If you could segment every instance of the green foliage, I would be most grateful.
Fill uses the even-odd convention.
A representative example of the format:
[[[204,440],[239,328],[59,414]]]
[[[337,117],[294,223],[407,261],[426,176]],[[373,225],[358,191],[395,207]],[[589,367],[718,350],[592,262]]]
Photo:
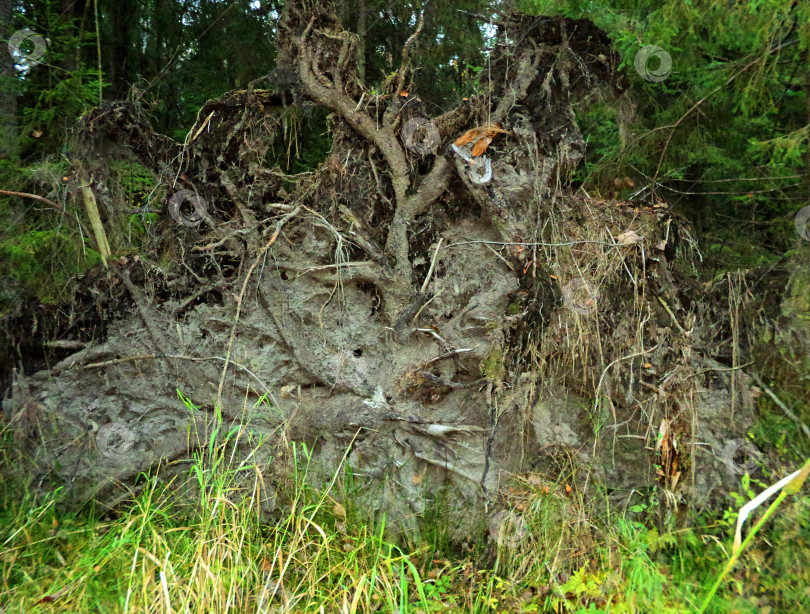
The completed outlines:
[[[120,160],[111,162],[110,169],[112,179],[119,184],[125,195],[127,204],[134,206],[138,206],[149,205],[145,198],[154,186],[154,179],[150,171],[139,163],[129,160]]]
[[[0,296],[0,310],[4,311],[18,304],[26,294],[36,296],[41,303],[51,303],[65,300],[70,297],[68,285],[72,277],[100,263],[100,255],[85,242],[84,249],[75,236],[71,236],[63,229],[50,229],[48,230],[30,230],[18,235],[13,235],[0,242],[0,277],[3,281],[4,291]]]
[[[770,262],[796,240],[791,218],[808,199],[808,106],[808,49],[810,45],[810,4],[769,0],[727,3],[714,0],[691,2],[668,0],[664,2],[607,0],[601,2],[524,0],[520,6],[535,13],[589,18],[609,33],[620,56],[624,79],[622,95],[615,101],[594,96],[577,105],[577,115],[588,142],[586,160],[576,177],[589,190],[614,196],[613,178],[630,176],[636,187],[619,190],[615,195],[624,197],[656,180],[656,194],[687,214],[707,241],[708,257],[724,270]],[[672,72],[661,82],[642,80],[634,66],[635,55],[645,44],[661,47],[672,59]]]
[[[777,511],[780,505],[788,496],[798,494],[810,470],[810,459],[806,459],[802,470],[786,485],[780,490],[778,496],[765,511],[762,516],[750,530],[749,534],[740,544],[738,535],[729,558],[704,599],[697,614],[703,614],[709,606],[713,597],[735,565],[744,551],[748,548],[765,524]],[[760,506],[768,500],[763,498],[756,505]]]
[[[128,213],[122,221],[121,232],[125,238],[124,251],[139,251],[149,238],[152,227],[157,222],[159,209],[165,197],[165,188],[155,184],[155,180],[151,172],[140,164],[131,160],[118,160],[110,163],[110,190]]]
[[[328,113],[322,109],[303,109],[299,107],[292,107],[285,110],[283,118],[283,132],[284,140],[269,150],[265,162],[268,167],[278,166],[286,173],[291,174],[312,171],[327,157],[332,145],[332,139],[329,131],[328,120]]]
[[[97,66],[76,62],[83,46],[94,44],[92,34],[77,27],[78,21],[66,17],[63,3],[45,0],[25,9],[14,23],[13,28],[27,28],[36,32],[47,40],[47,52],[42,63],[28,70],[19,90],[22,94],[19,112],[21,144],[25,156],[39,155],[62,148],[68,131],[73,125],[77,117],[99,103],[99,74]]]
[[[682,604],[671,597],[666,589],[668,583],[654,554],[666,538],[659,537],[656,531],[647,529],[643,524],[616,518],[609,534],[608,548],[597,549],[597,558],[582,566],[549,596],[547,604],[558,608],[564,604],[567,611],[584,612],[606,612],[623,613],[655,611],[665,613],[681,612]],[[618,552],[611,548],[612,542],[619,548]]]

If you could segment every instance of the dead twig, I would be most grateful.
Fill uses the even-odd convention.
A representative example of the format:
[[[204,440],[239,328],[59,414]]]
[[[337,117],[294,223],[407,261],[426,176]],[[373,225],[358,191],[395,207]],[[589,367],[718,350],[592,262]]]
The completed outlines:
[[[453,382],[449,382],[442,379],[427,371],[422,370],[414,371],[414,375],[417,375],[423,378],[438,384],[442,386],[459,389],[466,388],[470,388],[476,385],[478,382],[463,384]]]
[[[431,279],[437,259],[440,250],[444,239],[445,238],[441,237],[438,243],[427,274],[420,291],[423,295],[427,290],[427,288]]]
[[[424,366],[427,366],[445,359],[457,356],[459,354],[465,353],[473,351],[473,348],[461,348],[452,350],[434,358],[427,362]]]
[[[403,47],[402,54],[401,64],[398,71],[396,88],[392,102],[392,105],[396,105],[399,100],[404,89],[405,76],[406,76],[410,50],[411,46],[421,33],[424,26],[425,16],[429,2],[426,2],[422,10],[418,24],[416,29],[406,41]]]
[[[196,252],[201,252],[210,251],[224,244],[228,240],[240,234],[247,234],[253,230],[249,228],[245,228],[241,229],[238,229],[224,236],[220,240],[201,246],[194,246],[191,251]]]
[[[33,199],[47,204],[59,211],[64,211],[64,207],[57,203],[44,197],[38,195],[27,193],[4,190],[0,190],[0,194],[12,196],[16,196],[20,197]]]
[[[81,350],[87,346],[88,342],[84,341],[76,340],[56,340],[54,341],[49,341],[44,344],[46,347],[58,349],[69,350]]]
[[[91,224],[104,268],[108,268],[108,259],[110,258],[111,252],[105,230],[102,222],[93,190],[89,182],[81,186],[81,190],[84,202]]]
[[[150,312],[145,299],[138,288],[132,282],[128,270],[123,270],[121,277],[136,304],[139,313],[155,346],[160,350],[164,356],[171,353],[164,341],[165,336],[161,333]]]
[[[119,364],[141,360],[154,360],[160,357],[154,354],[145,354],[143,355],[139,355],[113,359],[84,365],[80,368],[85,369],[101,368],[109,366],[113,366]]]
[[[658,301],[660,302],[667,312],[672,320],[680,331],[680,332],[684,334],[688,334],[688,332],[681,326],[673,312],[666,302],[659,296],[657,296]]]
[[[175,317],[186,309],[189,305],[202,296],[207,293],[216,290],[218,290],[225,286],[227,282],[223,280],[210,285],[208,285],[194,293],[177,306],[173,311],[173,316]]]
[[[805,435],[810,439],[810,428],[805,424],[801,420],[768,386],[764,384],[759,376],[752,372],[750,375],[755,382],[774,402],[785,414],[789,418],[797,424]]]
[[[486,248],[490,251],[506,265],[508,269],[514,272],[515,270],[512,264],[503,257],[499,252],[494,249],[489,245],[485,243],[484,246]]]

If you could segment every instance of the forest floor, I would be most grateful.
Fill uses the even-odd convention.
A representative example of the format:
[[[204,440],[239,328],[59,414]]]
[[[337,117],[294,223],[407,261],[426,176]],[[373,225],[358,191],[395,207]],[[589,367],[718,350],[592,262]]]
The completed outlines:
[[[4,479],[0,489],[0,612],[398,612],[756,612],[763,613],[808,611],[810,600],[808,531],[810,527],[810,496],[801,492],[785,499],[724,580],[705,611],[701,609],[731,553],[736,510],[690,518],[690,528],[675,528],[671,522],[656,523],[655,502],[626,509],[598,509],[564,481],[553,484],[528,476],[519,486],[521,516],[509,515],[480,528],[478,541],[451,543],[446,518],[453,501],[437,502],[426,516],[419,539],[388,540],[385,524],[370,524],[354,497],[355,482],[350,472],[340,471],[316,490],[308,476],[311,456],[306,447],[294,444],[279,452],[279,462],[290,468],[288,479],[273,495],[279,504],[270,518],[259,503],[264,494],[263,466],[245,461],[234,463],[230,454],[246,431],[230,432],[224,444],[203,445],[187,471],[183,491],[197,494],[178,503],[178,484],[161,484],[148,475],[139,476],[132,503],[109,515],[60,513],[60,492],[35,500],[31,489]],[[768,485],[761,479],[742,477],[742,493],[731,493],[737,507]]]

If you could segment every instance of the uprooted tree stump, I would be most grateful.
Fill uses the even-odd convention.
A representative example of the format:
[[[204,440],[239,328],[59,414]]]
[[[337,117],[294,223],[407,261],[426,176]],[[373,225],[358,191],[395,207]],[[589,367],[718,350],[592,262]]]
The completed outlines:
[[[412,531],[433,501],[452,501],[448,522],[463,535],[501,498],[510,476],[534,471],[553,480],[563,472],[577,489],[599,483],[617,500],[658,487],[665,505],[704,504],[730,477],[724,442],[745,432],[753,414],[747,378],[737,367],[745,349],[728,314],[729,301],[738,318],[752,300],[741,278],[728,277],[707,291],[689,278],[697,257],[687,224],[660,203],[644,207],[600,200],[567,189],[567,181],[585,149],[570,104],[598,87],[610,95],[617,63],[606,36],[587,20],[506,16],[479,95],[438,117],[429,117],[409,85],[408,47],[418,40],[419,27],[404,48],[402,68],[374,94],[356,76],[356,41],[319,2],[289,2],[282,17],[278,69],[269,77],[273,90],[250,88],[207,102],[182,145],[154,133],[136,103],[112,103],[87,114],[77,134],[82,168],[90,172],[103,199],[106,159],[129,156],[151,169],[171,201],[150,253],[112,261],[110,274],[93,273],[77,298],[107,314],[103,327],[63,327],[61,361],[35,373],[19,373],[4,401],[4,414],[18,441],[19,462],[35,473],[37,485],[64,485],[77,506],[91,500],[110,506],[122,500],[139,472],[152,470],[165,477],[183,471],[194,447],[240,423],[247,426],[243,452],[264,467],[285,441],[307,442],[323,476],[350,467],[369,516],[387,513],[389,525]],[[314,173],[289,175],[267,165],[268,153],[283,145],[284,114],[315,107],[328,108],[334,143],[329,157]]]

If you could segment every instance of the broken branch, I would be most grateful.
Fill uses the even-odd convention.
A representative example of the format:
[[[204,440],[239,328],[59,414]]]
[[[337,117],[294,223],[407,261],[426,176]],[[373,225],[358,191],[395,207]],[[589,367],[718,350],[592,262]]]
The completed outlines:
[[[47,204],[60,211],[64,211],[64,207],[61,205],[44,197],[38,195],[27,193],[4,190],[0,190],[0,194],[12,196],[16,196],[20,197],[33,199]]]

